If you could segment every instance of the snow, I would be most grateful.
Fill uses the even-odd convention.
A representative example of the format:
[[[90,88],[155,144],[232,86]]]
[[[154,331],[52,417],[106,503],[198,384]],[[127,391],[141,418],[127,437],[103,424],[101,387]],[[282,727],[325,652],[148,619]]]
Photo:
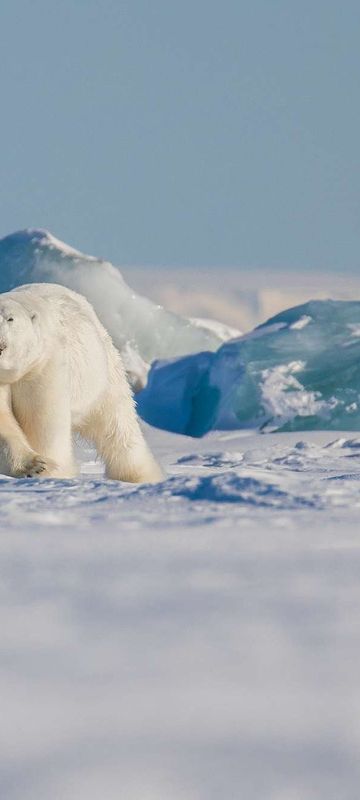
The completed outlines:
[[[59,481],[0,479],[1,605],[0,673],[2,720],[0,737],[2,797],[8,800],[104,800],[161,800],[215,800],[219,798],[351,800],[357,796],[360,774],[359,679],[360,547],[358,533],[360,462],[360,439],[356,433],[250,434],[242,431],[215,433],[197,440],[147,428],[146,435],[166,468],[167,480],[157,486],[136,486],[105,481],[90,449],[79,446],[83,474],[79,480]]]
[[[219,321],[213,319],[205,318],[199,318],[191,317],[191,322],[197,327],[201,329],[213,331],[218,337],[221,342],[227,341],[231,339],[237,338],[243,334],[239,329]]]
[[[293,329],[297,330],[301,330],[305,327],[312,321],[311,317],[307,315],[304,315],[290,325],[290,328]]]

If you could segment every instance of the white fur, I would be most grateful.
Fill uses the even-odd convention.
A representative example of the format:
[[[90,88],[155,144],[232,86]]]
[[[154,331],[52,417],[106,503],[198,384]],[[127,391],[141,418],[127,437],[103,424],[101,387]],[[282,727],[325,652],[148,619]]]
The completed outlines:
[[[91,306],[84,297],[62,286],[47,284],[31,284],[0,295],[0,444],[1,468],[14,476],[41,476],[70,477],[76,474],[72,443],[72,432],[77,432],[94,444],[105,462],[107,477],[132,482],[155,482],[162,479],[162,473],[145,442],[137,418],[132,395],[119,354]]]

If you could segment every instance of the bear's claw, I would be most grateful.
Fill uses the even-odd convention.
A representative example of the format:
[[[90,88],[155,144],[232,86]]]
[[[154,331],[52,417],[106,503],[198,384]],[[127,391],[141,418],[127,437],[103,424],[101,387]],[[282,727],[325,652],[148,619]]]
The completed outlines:
[[[39,455],[35,455],[22,465],[21,468],[16,471],[15,476],[18,477],[26,477],[30,478],[42,475],[42,477],[48,476],[57,470],[54,462],[50,460],[46,460]]]

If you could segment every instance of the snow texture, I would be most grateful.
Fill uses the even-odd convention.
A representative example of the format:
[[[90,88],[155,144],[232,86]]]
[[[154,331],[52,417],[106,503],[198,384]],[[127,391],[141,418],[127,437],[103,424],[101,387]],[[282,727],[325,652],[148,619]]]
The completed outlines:
[[[360,592],[359,585],[360,551],[358,532],[360,465],[360,439],[321,433],[264,435],[220,432],[198,440],[147,430],[153,449],[161,457],[168,476],[162,485],[137,487],[104,480],[90,450],[79,448],[83,478],[69,481],[1,479],[0,484],[1,615],[0,670],[2,705],[0,791],[5,800],[119,800],[213,800],[244,797],[248,800],[355,800],[360,780],[359,682],[358,677]]]

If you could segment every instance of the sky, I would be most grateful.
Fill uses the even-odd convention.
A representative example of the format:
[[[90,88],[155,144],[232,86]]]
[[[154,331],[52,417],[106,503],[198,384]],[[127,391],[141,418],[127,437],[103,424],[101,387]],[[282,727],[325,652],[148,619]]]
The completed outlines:
[[[360,4],[354,0],[247,0],[150,0],[2,0],[0,14],[0,93],[2,108],[0,128],[0,236],[24,227],[44,227],[77,248],[120,264],[186,266],[243,266],[266,269],[358,271],[360,247],[360,157]]]

